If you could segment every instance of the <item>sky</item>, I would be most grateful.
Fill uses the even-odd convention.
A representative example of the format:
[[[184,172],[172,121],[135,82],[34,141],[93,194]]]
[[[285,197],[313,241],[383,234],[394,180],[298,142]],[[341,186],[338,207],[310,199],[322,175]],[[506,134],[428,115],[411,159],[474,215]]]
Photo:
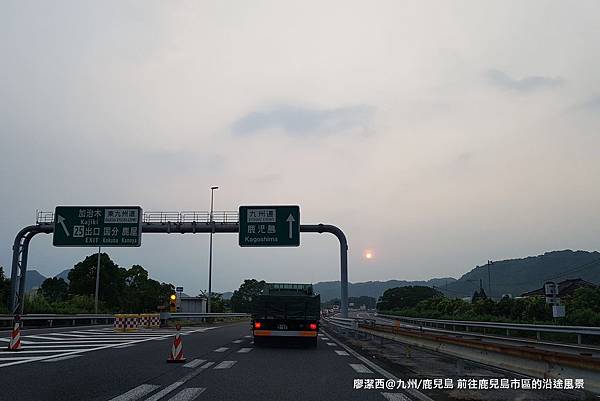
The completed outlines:
[[[302,224],[337,224],[349,239],[349,281],[457,277],[485,261],[529,256],[560,249],[600,250],[600,1],[302,1],[0,1],[0,265],[10,270],[13,238],[20,229],[35,222],[36,210],[52,211],[56,205],[139,205],[146,211],[209,210],[210,186],[217,185],[214,210],[233,210],[247,204],[300,204]],[[279,282],[311,282],[339,280],[339,245],[333,235],[305,233],[298,248],[240,248],[235,234],[217,234],[214,238],[213,290],[232,291],[247,277]],[[143,265],[155,279],[181,285],[191,296],[207,288],[209,240],[207,234],[144,234],[141,248],[111,248],[108,253],[119,266]],[[96,251],[92,248],[53,248],[51,235],[39,234],[30,245],[29,266],[47,276],[56,274]]]

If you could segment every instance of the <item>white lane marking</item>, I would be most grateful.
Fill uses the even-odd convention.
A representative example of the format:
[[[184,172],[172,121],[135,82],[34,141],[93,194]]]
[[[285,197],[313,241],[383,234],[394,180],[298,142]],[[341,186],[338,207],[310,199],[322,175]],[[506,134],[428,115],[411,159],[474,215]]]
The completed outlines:
[[[41,362],[47,363],[48,362],[56,362],[74,358],[82,356],[80,355],[67,355],[65,356],[57,357],[55,358],[42,360]]]
[[[200,370],[209,368],[210,366],[214,365],[215,362],[207,362],[207,363],[203,365],[199,368]]]
[[[373,372],[364,365],[362,364],[350,364],[351,367],[358,373],[368,373],[372,374]]]
[[[23,360],[23,357],[9,357],[7,358],[0,358],[0,361]],[[31,360],[37,360],[44,357],[29,357],[26,359]]]
[[[148,341],[153,340],[161,340],[168,339],[172,338],[172,334],[167,334],[159,338],[147,338],[137,339],[123,343],[123,342],[109,344],[87,349],[81,350],[63,350],[66,352],[64,354],[41,356],[43,357],[25,357],[18,360],[13,361],[0,364],[0,368],[5,367],[27,363],[37,361],[54,358],[61,356],[71,355],[111,348],[121,345],[130,344],[134,344]],[[192,332],[199,332],[204,331],[203,329],[199,329]],[[78,342],[81,340],[71,341],[72,342]],[[25,351],[20,351],[20,353],[27,352]]]
[[[322,337],[322,340],[326,341],[330,341],[329,338],[325,337]]]
[[[183,365],[183,367],[190,368],[194,368],[203,363],[207,361],[206,360],[200,359],[195,359]]]
[[[205,388],[186,388],[178,393],[173,397],[172,397],[167,401],[191,401],[195,399],[202,393],[207,389]]]
[[[330,346],[336,346],[337,344],[330,342],[328,342],[327,345]]]
[[[41,349],[35,350],[23,349],[20,351],[18,351],[18,354],[30,354],[34,353],[38,354],[45,353],[60,353],[70,352],[74,351],[70,349],[49,350]],[[0,351],[0,355],[7,354],[16,355],[14,351]],[[86,349],[84,350],[77,350],[77,352],[82,351],[87,351],[92,350],[94,349]]]
[[[40,339],[56,341],[64,340],[64,338],[60,338],[48,337],[37,335],[26,335],[22,337]]]
[[[111,401],[133,401],[139,399],[155,390],[160,387],[159,385],[143,384],[130,390],[129,391],[109,400]]]
[[[349,356],[349,353],[345,351],[340,350],[336,350],[334,351],[338,354],[336,355],[345,356]]]
[[[214,369],[227,369],[232,367],[237,361],[222,361],[222,362],[215,366]]]
[[[411,401],[411,399],[401,393],[383,393],[384,392],[381,393],[384,398],[389,401]]]
[[[116,349],[120,349],[125,348],[132,347],[135,345],[133,344],[123,344],[125,345],[120,345],[113,347]]]
[[[244,338],[251,338],[251,335],[245,335]]]
[[[332,340],[334,341],[343,348],[354,357],[360,360],[387,379],[391,379],[395,381],[400,380],[396,376],[390,373],[376,364],[352,349],[348,346],[333,337]],[[421,392],[415,389],[407,389],[406,392],[410,395],[416,398],[421,401],[434,401],[434,400]]]
[[[184,382],[182,381],[177,381],[166,387],[162,390],[155,394],[151,397],[146,399],[146,401],[157,401],[161,399],[163,397],[177,388],[184,384]]]
[[[68,337],[75,337],[82,338],[89,337],[89,335],[82,334],[78,334],[62,333],[53,333],[53,335],[63,336]]]
[[[213,351],[216,352],[224,352],[228,350],[230,348],[226,347],[221,347]]]
[[[234,343],[238,344],[243,342],[243,340],[239,339],[237,340],[232,341],[232,343]]]
[[[237,353],[246,353],[250,352],[253,348],[242,348],[238,350]]]

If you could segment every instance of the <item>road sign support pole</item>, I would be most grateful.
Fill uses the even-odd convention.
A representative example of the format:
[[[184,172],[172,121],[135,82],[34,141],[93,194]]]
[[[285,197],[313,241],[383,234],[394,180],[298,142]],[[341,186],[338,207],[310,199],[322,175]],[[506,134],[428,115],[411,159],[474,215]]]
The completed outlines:
[[[97,264],[96,280],[95,285],[95,314],[98,314],[98,310],[99,290],[100,268],[101,251],[101,247],[98,247]]]
[[[9,299],[10,304],[9,309],[14,314],[23,312],[24,302],[23,303],[25,284],[25,279],[27,267],[27,260],[29,243],[33,236],[39,233],[52,233],[54,229],[53,224],[45,224],[43,225],[33,225],[24,228],[16,235],[13,246],[13,254],[11,274],[11,295]]]

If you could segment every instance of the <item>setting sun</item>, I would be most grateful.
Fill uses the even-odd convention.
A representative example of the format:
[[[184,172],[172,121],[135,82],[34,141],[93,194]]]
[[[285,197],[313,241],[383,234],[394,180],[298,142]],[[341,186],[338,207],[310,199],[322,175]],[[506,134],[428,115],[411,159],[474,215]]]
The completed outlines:
[[[374,257],[373,252],[370,250],[365,250],[364,253],[364,257],[367,259],[373,259]]]

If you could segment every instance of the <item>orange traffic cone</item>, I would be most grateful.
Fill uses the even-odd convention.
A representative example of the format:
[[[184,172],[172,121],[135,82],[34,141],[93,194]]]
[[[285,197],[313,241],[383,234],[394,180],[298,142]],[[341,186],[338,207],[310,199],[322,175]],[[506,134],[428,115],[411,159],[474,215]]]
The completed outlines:
[[[179,332],[181,327],[178,323],[176,327],[177,332],[176,332],[170,356],[167,360],[168,363],[180,363],[187,362],[183,354],[182,340]]]
[[[15,314],[14,319],[14,324],[13,329],[11,332],[11,336],[10,341],[8,347],[8,351],[21,351],[20,332],[21,323],[20,316]]]

